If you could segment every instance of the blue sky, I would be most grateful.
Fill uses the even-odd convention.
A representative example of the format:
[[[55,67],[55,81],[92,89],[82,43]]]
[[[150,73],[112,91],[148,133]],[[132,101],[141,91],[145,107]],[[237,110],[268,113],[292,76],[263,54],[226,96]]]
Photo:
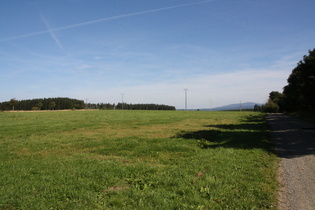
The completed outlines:
[[[13,0],[0,2],[0,101],[7,101],[13,98],[20,100],[24,99],[58,97],[67,97],[85,100],[91,103],[119,103],[124,95],[124,103],[154,103],[172,105],[179,109],[184,108],[185,87],[188,89],[188,108],[202,108],[215,107],[232,103],[247,102],[265,103],[271,91],[281,91],[291,71],[309,50],[315,48],[315,1],[308,0],[150,0]]]

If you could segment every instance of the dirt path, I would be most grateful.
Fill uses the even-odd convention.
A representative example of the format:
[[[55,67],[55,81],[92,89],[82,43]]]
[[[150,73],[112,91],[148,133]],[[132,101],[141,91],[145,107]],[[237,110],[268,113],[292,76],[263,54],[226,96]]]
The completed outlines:
[[[277,153],[281,160],[278,175],[279,173],[279,180],[282,186],[279,193],[279,201],[278,205],[279,209],[306,210],[315,209],[315,124],[308,123],[304,121],[281,114],[270,114],[267,118],[272,130],[272,134],[276,147]]]

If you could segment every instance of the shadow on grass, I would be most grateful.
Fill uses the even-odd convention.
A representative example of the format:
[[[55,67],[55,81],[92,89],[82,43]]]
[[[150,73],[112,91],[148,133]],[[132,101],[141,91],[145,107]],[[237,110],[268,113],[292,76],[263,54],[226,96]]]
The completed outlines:
[[[187,132],[183,131],[176,135],[175,138],[193,139],[197,140],[200,147],[204,149],[208,149],[220,147],[242,149],[251,149],[258,148],[263,149],[269,152],[274,152],[273,145],[270,138],[270,134],[267,123],[263,115],[256,116],[250,115],[241,121],[240,124],[234,124],[212,125],[206,125],[207,129],[197,131]]]

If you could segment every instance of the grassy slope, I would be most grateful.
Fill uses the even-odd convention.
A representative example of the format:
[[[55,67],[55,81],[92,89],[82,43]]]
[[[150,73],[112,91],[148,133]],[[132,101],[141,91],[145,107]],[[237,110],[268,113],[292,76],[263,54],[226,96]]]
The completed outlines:
[[[274,164],[275,160],[269,140],[268,128],[261,114],[246,112],[196,112],[162,111],[100,111],[70,112],[0,113],[0,151],[0,208],[46,209],[50,208],[67,209],[100,208],[125,209],[148,208],[159,209],[182,208],[190,209],[237,208],[256,208],[261,209],[273,207],[276,187]]]

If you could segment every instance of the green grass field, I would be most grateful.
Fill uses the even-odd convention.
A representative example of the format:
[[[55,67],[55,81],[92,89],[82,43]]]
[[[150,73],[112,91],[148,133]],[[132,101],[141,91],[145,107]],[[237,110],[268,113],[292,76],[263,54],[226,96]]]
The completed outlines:
[[[251,112],[204,112],[164,111],[119,111],[64,111],[42,112],[0,112],[0,209],[230,209],[259,209],[274,208],[277,185],[275,177],[275,158],[268,128],[263,114]]]

